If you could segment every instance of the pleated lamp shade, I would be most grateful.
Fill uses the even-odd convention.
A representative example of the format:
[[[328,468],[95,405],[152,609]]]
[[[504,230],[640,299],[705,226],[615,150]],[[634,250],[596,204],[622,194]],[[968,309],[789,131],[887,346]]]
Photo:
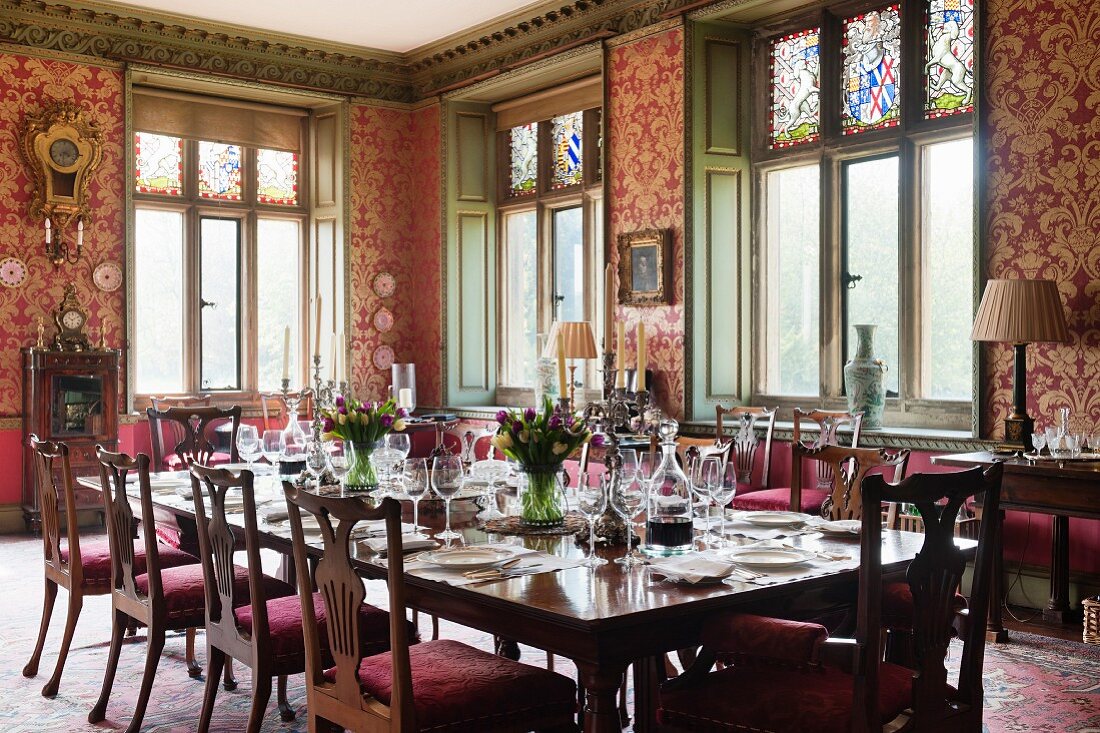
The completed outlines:
[[[973,326],[971,341],[1009,342],[1020,344],[1043,342],[1068,342],[1069,337],[1064,308],[1055,282],[1047,280],[1009,279],[988,280]]]
[[[553,325],[543,352],[543,358],[557,358],[557,341],[559,333],[563,334],[565,357],[580,359],[596,358],[598,355],[591,326],[588,322],[566,322],[556,321]]]

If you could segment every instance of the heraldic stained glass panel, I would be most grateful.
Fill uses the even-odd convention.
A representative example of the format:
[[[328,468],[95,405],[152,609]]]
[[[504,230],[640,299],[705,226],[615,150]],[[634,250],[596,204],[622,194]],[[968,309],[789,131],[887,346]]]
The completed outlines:
[[[843,56],[842,71],[841,127],[844,135],[896,126],[900,120],[901,88],[901,25],[899,4],[892,4],[879,9],[844,19],[842,45]]]
[[[241,149],[238,145],[207,142],[199,142],[199,194],[202,198],[235,201],[240,201],[242,196],[241,179]]]
[[[298,203],[297,191],[298,179],[298,155],[292,152],[263,149],[258,149],[256,163],[257,173],[257,202],[263,204],[294,205]]]
[[[182,194],[182,180],[183,142],[181,138],[136,131],[134,139],[135,165],[135,187],[137,192],[178,196]]]
[[[551,188],[558,189],[582,183],[583,179],[582,150],[583,112],[578,111],[551,119],[551,140],[553,160],[551,179]]]
[[[509,135],[510,163],[509,190],[510,196],[524,196],[535,193],[536,187],[538,155],[537,156],[538,123],[530,123],[511,128]]]
[[[973,71],[974,57],[974,0],[928,0],[927,24],[925,28],[925,117],[931,119],[973,111],[974,81]]]
[[[772,102],[770,136],[770,147],[774,149],[787,147],[817,140],[820,135],[820,102],[819,85],[820,61],[819,48],[820,28],[813,28],[776,38],[771,45]]]

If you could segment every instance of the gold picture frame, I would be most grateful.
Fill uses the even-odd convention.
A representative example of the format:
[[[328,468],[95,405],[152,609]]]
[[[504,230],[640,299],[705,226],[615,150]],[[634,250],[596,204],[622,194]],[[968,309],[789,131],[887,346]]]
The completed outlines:
[[[631,306],[653,306],[671,303],[671,238],[669,229],[647,229],[618,235],[617,241],[619,257],[619,304]]]

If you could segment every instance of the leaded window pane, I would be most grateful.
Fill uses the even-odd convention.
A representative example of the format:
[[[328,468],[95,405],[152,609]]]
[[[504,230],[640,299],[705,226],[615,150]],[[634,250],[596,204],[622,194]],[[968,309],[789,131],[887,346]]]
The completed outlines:
[[[770,144],[773,149],[786,147],[817,140],[820,135],[820,100],[819,87],[820,61],[819,48],[820,28],[812,28],[780,37],[772,42],[771,59],[772,100]]]
[[[900,5],[893,4],[880,9],[844,19],[842,45],[843,56],[842,73],[841,125],[844,135],[896,126],[900,118],[901,94],[901,32]]]
[[[530,123],[511,128],[509,135],[510,164],[509,191],[512,196],[524,196],[535,193],[536,188],[538,155],[537,149],[538,123]]]
[[[183,161],[183,142],[181,138],[144,132],[136,132],[134,138],[135,168],[135,190],[139,193],[145,193],[178,196],[182,195]]]
[[[207,142],[199,142],[199,195],[203,198],[233,201],[240,201],[242,197],[241,174],[241,162],[242,150],[238,145]]]
[[[583,112],[578,111],[551,119],[551,138],[553,166],[551,177],[551,188],[558,189],[579,184],[583,181],[582,141],[583,129]]]
[[[257,153],[257,201],[262,204],[293,205],[298,204],[298,157],[295,153],[275,150],[259,149]]]
[[[974,89],[973,65],[974,61],[974,0],[929,0],[927,22],[925,30],[926,62],[924,69],[925,79],[925,118],[936,118],[973,111]]]

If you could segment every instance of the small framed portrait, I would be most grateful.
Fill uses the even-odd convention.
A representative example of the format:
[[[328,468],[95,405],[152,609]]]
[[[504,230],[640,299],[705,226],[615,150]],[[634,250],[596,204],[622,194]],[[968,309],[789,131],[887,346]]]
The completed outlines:
[[[618,235],[619,265],[619,302],[624,305],[643,306],[671,303],[670,251],[671,239],[669,230],[650,229]]]

